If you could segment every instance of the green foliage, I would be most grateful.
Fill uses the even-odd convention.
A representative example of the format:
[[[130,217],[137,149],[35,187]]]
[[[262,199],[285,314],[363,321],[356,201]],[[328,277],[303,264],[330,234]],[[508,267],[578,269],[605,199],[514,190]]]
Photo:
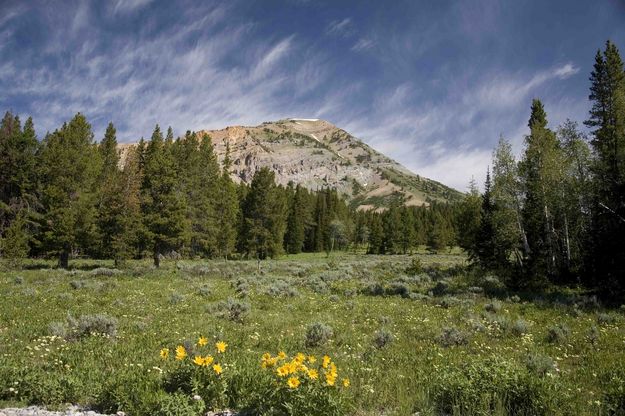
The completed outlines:
[[[59,256],[59,266],[67,268],[70,254],[76,250],[89,248],[94,244],[96,211],[94,203],[96,179],[101,167],[99,154],[93,140],[93,135],[90,125],[82,114],[78,113],[72,120],[45,138],[42,144],[40,161],[42,184],[42,201],[44,210],[43,235],[46,251]]]
[[[305,345],[308,347],[317,347],[326,343],[332,338],[334,334],[333,329],[329,326],[325,324],[319,322],[315,322],[315,323],[308,325],[306,329],[305,340]]]
[[[147,233],[146,238],[150,243],[154,260],[154,264],[157,268],[160,263],[160,256],[172,250],[180,249],[188,239],[188,221],[186,216],[187,204],[185,199],[182,195],[181,182],[176,170],[175,160],[172,154],[171,140],[165,141],[157,124],[145,152],[145,161],[141,191],[141,205],[144,222]]]
[[[275,183],[275,174],[267,168],[261,168],[254,176],[242,209],[244,221],[241,239],[244,252],[251,256],[263,259],[281,254],[283,237],[286,227],[286,203],[285,198],[280,189]]]

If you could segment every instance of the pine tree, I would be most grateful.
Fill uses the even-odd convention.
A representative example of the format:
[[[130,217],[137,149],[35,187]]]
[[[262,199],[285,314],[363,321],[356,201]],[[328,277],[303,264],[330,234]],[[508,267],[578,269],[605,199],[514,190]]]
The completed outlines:
[[[525,198],[522,214],[522,219],[526,234],[529,248],[529,252],[526,258],[526,266],[525,275],[528,284],[543,284],[547,278],[554,279],[558,271],[558,258],[559,253],[556,226],[558,220],[557,203],[558,196],[556,192],[563,184],[561,167],[563,163],[562,153],[555,135],[547,126],[546,114],[540,100],[534,99],[532,105],[531,113],[528,125],[530,129],[530,135],[526,137],[526,148],[524,157],[520,165],[520,175],[525,194]]]
[[[39,179],[37,165],[37,154],[40,147],[36,137],[32,120],[30,117],[21,129],[19,117],[7,112],[0,123],[0,237],[11,225],[12,221],[16,220],[18,215],[22,216],[24,230],[30,237],[35,231],[40,208],[39,197]]]
[[[299,185],[297,185],[294,192],[289,211],[287,222],[287,227],[285,235],[285,245],[286,251],[290,254],[296,254],[302,252],[304,246],[306,234],[306,226],[310,221],[309,215],[309,210],[307,206],[306,190]]]
[[[145,226],[152,250],[155,268],[160,266],[160,256],[172,250],[181,250],[188,238],[188,224],[186,216],[186,203],[176,170],[175,161],[171,151],[171,144],[171,140],[165,143],[160,129],[157,125],[146,148],[145,155],[145,162],[142,187],[142,210]]]
[[[215,200],[220,172],[216,156],[214,153],[211,138],[204,133],[200,139],[194,132],[187,131],[183,140],[178,138],[172,148],[175,157],[181,183],[186,198],[187,218],[191,228],[190,241],[191,254],[211,257],[217,253],[217,236],[219,232],[215,210]]]
[[[259,259],[264,259],[277,256],[282,252],[283,240],[286,224],[286,197],[275,183],[275,174],[265,167],[257,171],[252,180],[249,192],[246,197],[243,207],[243,229],[242,236],[245,252]]]
[[[592,129],[593,139],[591,143],[596,156],[595,162],[592,167],[594,175],[590,250],[587,258],[588,270],[593,279],[592,285],[614,294],[625,293],[625,226],[625,76],[622,59],[617,48],[612,42],[608,41],[604,52],[598,51],[590,78],[591,84],[589,99],[593,102],[589,119],[584,123]]]
[[[215,210],[218,231],[216,244],[219,257],[227,258],[235,249],[238,225],[239,210],[239,201],[236,186],[230,177],[231,167],[230,151],[229,144],[226,142],[226,152],[222,164],[222,171],[218,181],[218,186],[216,191]]]
[[[29,248],[29,234],[27,229],[26,210],[20,210],[17,214],[3,234],[0,238],[0,257],[6,261],[9,267],[18,267],[21,265],[21,261],[28,256]]]
[[[476,236],[480,227],[481,215],[483,204],[483,199],[480,195],[477,185],[474,179],[472,178],[469,185],[469,193],[460,204],[456,220],[458,231],[458,240],[459,246],[469,253],[470,258],[475,258],[476,244]],[[488,184],[490,189],[490,178],[488,173]]]
[[[103,163],[99,178],[98,201],[98,214],[97,221],[99,232],[100,246],[99,253],[106,258],[114,259],[116,267],[120,265],[134,254],[134,250],[140,227],[140,177],[138,155],[136,150],[130,150],[126,156],[123,171],[119,169],[120,158],[117,148],[116,129],[110,122],[98,149]]]
[[[60,267],[67,268],[70,254],[92,244],[96,232],[95,221],[96,214],[95,205],[95,186],[100,167],[100,159],[94,142],[91,127],[84,115],[78,113],[69,123],[65,123],[60,129],[49,135],[44,139],[41,157],[41,175],[43,186],[44,228],[43,239],[48,252],[58,255]]]

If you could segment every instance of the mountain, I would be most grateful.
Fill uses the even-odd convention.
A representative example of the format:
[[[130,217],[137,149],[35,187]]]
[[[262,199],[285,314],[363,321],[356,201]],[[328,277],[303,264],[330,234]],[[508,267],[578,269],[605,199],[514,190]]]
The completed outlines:
[[[249,183],[257,169],[266,166],[273,170],[279,183],[285,185],[291,181],[311,189],[327,187],[335,188],[348,199],[353,207],[360,209],[384,209],[400,194],[407,205],[424,205],[433,201],[452,202],[462,198],[462,193],[433,180],[415,174],[393,160],[378,152],[345,131],[324,120],[314,119],[287,119],[274,122],[267,122],[255,127],[232,126],[219,130],[200,131],[211,135],[218,159],[222,161],[226,151],[226,142],[230,147],[230,155],[233,162],[232,170],[233,180]]]

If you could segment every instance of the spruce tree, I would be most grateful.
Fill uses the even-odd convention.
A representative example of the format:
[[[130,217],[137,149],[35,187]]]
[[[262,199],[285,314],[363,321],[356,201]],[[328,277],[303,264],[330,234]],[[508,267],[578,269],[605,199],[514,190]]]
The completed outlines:
[[[215,199],[215,207],[216,225],[218,232],[216,240],[217,252],[220,257],[227,258],[235,249],[238,228],[239,208],[239,200],[237,192],[237,188],[230,176],[231,167],[230,150],[228,142],[226,145],[226,152],[222,164],[222,170],[218,180]]]
[[[115,262],[116,267],[120,265],[135,254],[135,247],[140,229],[140,197],[139,193],[141,182],[138,164],[138,154],[136,149],[129,150],[126,156],[123,170],[119,169],[120,158],[117,146],[116,131],[112,123],[108,124],[104,137],[99,146],[99,150],[103,163],[99,181],[98,200],[98,215],[97,222],[99,230],[100,247],[99,253],[106,258],[112,258]]]
[[[166,143],[158,125],[157,125],[146,148],[145,155],[145,162],[142,185],[142,200],[141,204],[145,227],[151,248],[155,267],[160,267],[160,257],[170,251],[181,249],[187,240],[188,234],[188,223],[186,215],[186,202],[176,170],[174,158],[171,151],[171,139]]]
[[[290,254],[296,254],[303,251],[306,234],[306,224],[310,221],[309,216],[309,211],[307,205],[306,190],[299,185],[297,185],[292,199],[287,221],[287,227],[285,235],[285,243],[286,251]]]
[[[67,268],[70,255],[92,245],[96,232],[95,185],[100,169],[100,160],[90,126],[84,115],[78,113],[73,119],[44,139],[41,157],[42,200],[44,209],[43,234],[44,245],[49,253],[58,255],[60,267]]]
[[[284,233],[286,226],[286,217],[287,211],[285,195],[275,183],[275,173],[264,167],[255,173],[243,206],[243,228],[242,237],[244,244],[244,249],[247,254],[261,260],[279,255],[282,251]]]
[[[584,123],[592,129],[592,146],[596,156],[592,169],[594,174],[593,187],[593,199],[590,246],[587,267],[589,273],[593,278],[592,285],[612,294],[625,294],[625,106],[625,76],[622,59],[616,45],[607,40],[605,50],[596,54],[594,67],[590,79],[591,83],[589,99],[593,102],[589,119]]]
[[[460,204],[456,220],[458,231],[458,245],[468,253],[470,258],[475,258],[476,240],[476,236],[480,225],[483,202],[475,181],[472,177],[469,186],[469,192]],[[490,189],[490,179],[488,176],[488,184]]]

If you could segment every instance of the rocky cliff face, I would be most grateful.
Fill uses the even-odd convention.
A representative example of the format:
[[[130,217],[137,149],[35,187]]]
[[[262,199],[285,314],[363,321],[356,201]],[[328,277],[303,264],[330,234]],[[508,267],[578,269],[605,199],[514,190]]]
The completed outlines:
[[[358,209],[383,209],[400,194],[407,205],[421,205],[436,201],[455,201],[462,197],[461,193],[440,183],[414,174],[401,165],[378,152],[343,130],[324,120],[312,119],[288,119],[274,122],[267,122],[255,127],[234,126],[219,130],[201,131],[210,135],[221,163],[226,151],[226,144],[230,145],[230,156],[233,162],[232,173],[234,181],[249,183],[257,170],[265,166],[273,170],[279,183],[285,185],[291,181],[313,190],[325,187],[335,188]]]

